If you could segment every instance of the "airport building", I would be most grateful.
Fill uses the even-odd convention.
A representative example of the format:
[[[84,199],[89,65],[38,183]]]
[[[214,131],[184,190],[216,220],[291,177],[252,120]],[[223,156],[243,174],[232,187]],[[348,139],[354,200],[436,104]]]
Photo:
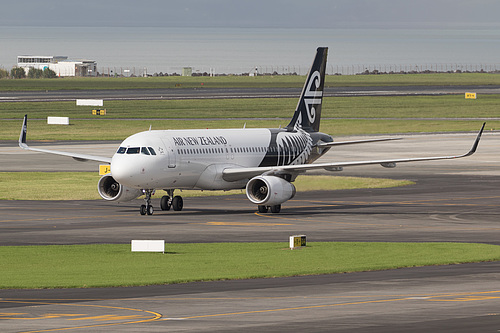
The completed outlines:
[[[24,69],[27,75],[31,67],[32,68],[44,70],[46,68],[53,70],[57,76],[97,76],[97,63],[92,60],[68,60],[68,56],[17,56],[17,66]]]

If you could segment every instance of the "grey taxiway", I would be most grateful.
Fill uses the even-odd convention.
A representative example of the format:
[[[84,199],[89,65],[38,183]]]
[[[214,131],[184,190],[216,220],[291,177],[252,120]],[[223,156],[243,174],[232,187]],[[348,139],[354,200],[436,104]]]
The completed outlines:
[[[289,330],[306,330],[316,332],[346,331],[393,332],[441,331],[445,332],[496,331],[500,329],[500,262],[412,268],[375,272],[234,281],[205,282],[147,287],[45,290],[0,290],[0,331],[5,332],[97,331],[108,332],[166,331],[229,332],[281,332]],[[500,157],[498,153],[499,132],[486,131],[475,155],[465,159],[400,165],[394,169],[375,167],[347,168],[337,175],[384,177],[413,180],[415,185],[397,188],[310,192],[298,192],[297,196],[285,204],[281,214],[258,214],[243,194],[233,196],[186,198],[183,212],[155,212],[154,216],[140,216],[138,210],[140,201],[118,204],[101,201],[0,201],[0,244],[6,245],[128,243],[132,239],[164,239],[168,242],[286,241],[291,234],[306,234],[309,241],[413,241],[476,242],[500,245]],[[329,152],[323,160],[349,160],[373,158],[445,155],[468,151],[476,133],[409,135],[402,140],[338,148]],[[51,170],[57,164],[57,171],[97,171],[97,165],[20,150],[13,142],[2,142],[0,146],[0,171]],[[99,149],[104,156],[111,156],[119,143],[56,143],[54,149],[97,153]]]
[[[0,93],[0,102],[35,102],[58,101],[70,101],[87,98],[109,100],[148,100],[191,99],[203,99],[252,98],[297,98],[300,94],[301,88],[204,88],[158,89],[139,89],[95,90],[91,91],[85,90],[34,91],[6,91]],[[407,86],[359,87],[325,87],[324,96],[328,97],[351,96],[387,96],[418,95],[438,95],[461,94],[468,92],[475,92],[479,94],[500,94],[500,86],[496,85],[474,86],[461,85],[453,86]]]

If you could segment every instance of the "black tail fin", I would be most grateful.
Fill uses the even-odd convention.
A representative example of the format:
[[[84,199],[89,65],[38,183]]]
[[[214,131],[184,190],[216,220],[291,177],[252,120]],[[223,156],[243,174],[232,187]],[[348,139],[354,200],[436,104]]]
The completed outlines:
[[[297,123],[307,132],[319,132],[324,84],[328,48],[324,47],[319,47],[317,50],[316,56],[309,72],[296,109],[291,122],[286,126],[289,131],[293,130]]]

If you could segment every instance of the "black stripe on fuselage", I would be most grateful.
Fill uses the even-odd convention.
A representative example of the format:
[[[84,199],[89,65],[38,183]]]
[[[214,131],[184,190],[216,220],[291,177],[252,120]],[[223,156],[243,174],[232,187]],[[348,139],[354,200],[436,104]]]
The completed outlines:
[[[294,132],[287,131],[283,129],[268,129],[271,133],[271,138],[267,152],[260,164],[260,167],[289,165],[294,163],[298,157],[306,153],[308,146],[308,139],[304,136]]]

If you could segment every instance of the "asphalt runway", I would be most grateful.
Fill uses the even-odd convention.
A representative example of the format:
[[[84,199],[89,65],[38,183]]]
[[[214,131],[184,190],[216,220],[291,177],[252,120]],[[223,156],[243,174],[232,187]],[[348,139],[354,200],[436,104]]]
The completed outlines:
[[[306,330],[314,332],[348,331],[385,332],[439,331],[444,332],[497,332],[500,328],[500,262],[493,262],[331,275],[233,281],[206,282],[161,286],[121,288],[43,290],[0,290],[0,332],[76,331],[129,332],[195,331],[200,332],[281,332],[289,330]],[[281,214],[258,214],[243,194],[234,196],[186,198],[183,212],[155,212],[154,216],[140,216],[137,210],[142,201],[120,204],[98,201],[41,202],[37,201],[0,201],[0,245],[127,243],[132,239],[164,239],[168,242],[287,241],[289,235],[306,234],[308,241],[450,241],[500,244],[499,202],[500,198],[500,157],[498,153],[498,132],[485,132],[475,155],[464,159],[404,164],[392,169],[372,166],[347,169],[334,175],[371,176],[414,180],[416,184],[402,188],[311,192],[298,192],[295,198],[284,204]],[[466,152],[472,144],[476,133],[462,134],[404,136],[403,140],[342,147],[328,153],[323,160],[377,159],[383,157],[440,156]],[[67,159],[63,162],[42,154],[21,151],[13,142],[0,144],[0,171],[11,168],[10,160],[14,159],[17,170],[49,169],[55,165],[61,170],[86,168],[96,170],[94,165]],[[58,143],[58,149],[96,152],[101,147],[103,156],[109,156],[117,147],[112,143],[90,145],[78,143]],[[158,207],[158,197],[152,203]]]
[[[76,90],[40,91],[0,92],[0,102],[34,102],[57,101],[73,101],[77,99],[129,100],[188,99],[241,98],[298,98],[301,92],[301,88],[203,88],[152,89],[95,90]],[[387,96],[410,95],[429,95],[462,94],[466,92],[475,92],[479,94],[500,94],[500,86],[494,85],[485,86],[408,86],[366,87],[325,87],[324,96],[329,97],[354,96]]]

